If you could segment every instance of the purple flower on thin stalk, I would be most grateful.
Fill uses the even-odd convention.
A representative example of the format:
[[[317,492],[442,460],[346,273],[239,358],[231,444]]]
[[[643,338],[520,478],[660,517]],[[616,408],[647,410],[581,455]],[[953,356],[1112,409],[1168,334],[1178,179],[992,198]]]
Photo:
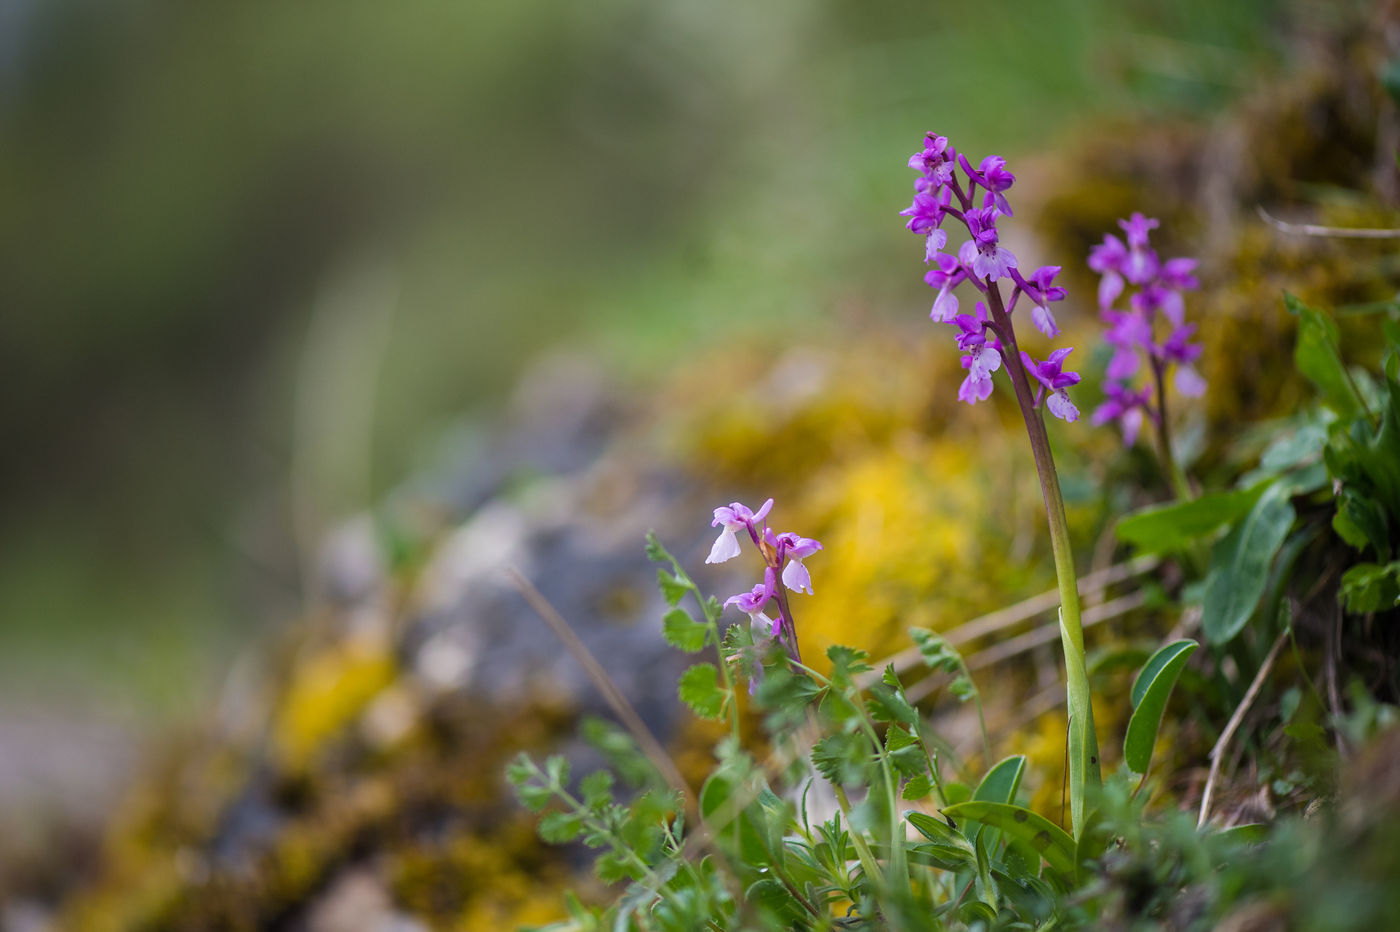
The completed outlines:
[[[1005,169],[1005,159],[999,156],[991,155],[984,158],[977,169],[973,169],[966,157],[960,154],[958,160],[971,181],[981,186],[990,194],[997,209],[1003,215],[1012,216],[1012,211],[1007,200],[1002,192],[1011,188],[1015,180],[1014,175]]]
[[[934,266],[925,273],[925,282],[937,292],[930,313],[930,320],[952,324],[965,375],[957,398],[972,405],[991,396],[994,373],[1006,367],[1014,383],[1027,387],[1021,379],[1041,376],[1035,371],[1019,372],[1023,363],[1013,328],[1013,314],[1022,295],[1029,302],[1031,323],[1039,332],[1054,338],[1060,331],[1050,305],[1066,298],[1066,291],[1053,283],[1060,267],[1043,265],[1025,278],[1019,273],[1017,257],[1002,244],[998,221],[1013,214],[1005,194],[1016,182],[1001,156],[989,155],[976,165],[949,145],[945,136],[926,134],[923,149],[910,158],[909,167],[920,173],[913,204],[900,213],[908,218],[907,229],[926,237],[925,260]],[[1065,391],[1079,376],[1056,369],[1049,377],[1056,387],[1043,389],[1040,398],[1054,415],[1071,421],[1079,415]],[[958,313],[959,302],[952,290],[966,280],[984,294],[996,309],[997,320],[990,319],[987,304],[978,302],[975,315]],[[950,217],[967,228],[968,237],[953,255],[943,253],[949,238],[942,226]],[[1003,305],[999,281],[1010,278],[1014,284],[1009,304]],[[966,185],[958,183],[958,166],[966,177]],[[1052,356],[1056,367],[1068,350]],[[1130,251],[1119,241],[1118,249],[1125,257]]]
[[[758,522],[762,522],[773,506],[773,499],[769,498],[755,513],[739,502],[715,508],[713,514],[712,526],[722,528],[707,557],[705,563],[720,563],[725,562],[739,555],[741,551],[737,536],[737,531],[746,530],[756,545],[759,539]]]
[[[722,604],[725,609],[734,606],[749,615],[755,637],[771,637],[779,632],[780,625],[767,615],[763,610],[775,594],[776,588],[772,569],[768,568],[765,572],[764,582],[756,585],[750,591],[733,595]]]
[[[1138,390],[1132,390],[1117,382],[1107,382],[1105,386],[1106,401],[1094,411],[1091,421],[1095,426],[1101,426],[1112,421],[1118,422],[1126,446],[1133,446],[1147,413],[1151,398],[1151,390],[1145,387]]]
[[[1010,270],[1016,267],[1017,263],[1015,256],[999,243],[999,235],[995,225],[999,212],[996,207],[972,208],[964,213],[976,252],[972,262],[972,271],[978,279],[988,279],[994,281],[1009,275]]]
[[[1104,340],[1115,349],[1106,371],[1105,400],[1093,414],[1094,424],[1118,423],[1127,446],[1135,443],[1144,421],[1150,420],[1157,428],[1159,445],[1178,495],[1190,494],[1186,481],[1171,458],[1166,391],[1168,369],[1176,368],[1171,382],[1182,396],[1197,397],[1204,393],[1207,385],[1193,364],[1203,351],[1199,343],[1190,342],[1196,326],[1185,322],[1185,292],[1199,287],[1194,258],[1175,258],[1163,262],[1150,244],[1150,234],[1160,223],[1137,212],[1118,222],[1127,243],[1110,234],[1090,251],[1088,265],[1101,275],[1099,291],[1101,314],[1107,326]],[[1132,389],[1131,382],[1142,368],[1142,361],[1147,360],[1153,385]],[[1119,300],[1131,285],[1126,309],[1118,309]]]
[[[1074,349],[1067,347],[1054,350],[1044,361],[1037,364],[1028,353],[1022,351],[1021,358],[1028,372],[1035,377],[1041,386],[1036,399],[1038,405],[1042,399],[1053,415],[1070,423],[1078,419],[1079,411],[1069,398],[1066,389],[1080,382],[1082,377],[1077,373],[1063,370],[1062,362]]]
[[[783,564],[782,581],[787,588],[793,591],[813,594],[809,572],[802,561],[823,549],[821,543],[813,539],[805,538],[792,532],[785,532],[774,537],[779,563]]]
[[[1058,266],[1041,266],[1027,278],[1023,279],[1013,272],[1013,276],[1022,292],[1032,301],[1031,317],[1033,325],[1045,335],[1052,338],[1058,335],[1060,331],[1049,307],[1050,303],[1063,300],[1067,295],[1067,291],[1062,287],[1053,285],[1053,281],[1062,268]],[[1013,307],[1017,297],[1013,296]]]
[[[953,320],[958,311],[958,300],[951,290],[967,278],[957,257],[941,253],[936,260],[936,267],[925,274],[925,282],[938,291],[930,313],[931,320],[938,322],[945,322]]]
[[[800,661],[795,628],[788,604],[789,591],[812,593],[811,576],[803,561],[823,549],[820,542],[791,532],[775,533],[764,520],[773,506],[773,500],[769,498],[756,513],[737,502],[714,509],[713,525],[722,528],[706,562],[723,562],[739,554],[738,531],[746,530],[764,561],[764,581],[746,592],[733,595],[723,603],[725,608],[734,606],[749,615],[756,638],[776,637],[795,659]],[[777,619],[770,617],[764,610],[770,604],[777,608]]]

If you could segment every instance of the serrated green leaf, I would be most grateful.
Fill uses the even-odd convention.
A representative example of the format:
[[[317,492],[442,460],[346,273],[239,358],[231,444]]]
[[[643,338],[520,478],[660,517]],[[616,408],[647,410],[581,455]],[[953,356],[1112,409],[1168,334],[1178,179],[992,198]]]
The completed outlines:
[[[581,818],[572,813],[557,811],[552,811],[545,814],[540,820],[538,827],[538,833],[543,840],[550,843],[559,844],[565,843],[575,840],[582,833],[583,825]]]
[[[953,673],[961,666],[961,658],[957,651],[948,643],[944,637],[928,629],[915,627],[910,629],[910,633],[926,665],[931,671]]]
[[[1212,556],[1212,568],[1207,578],[1203,606],[1202,627],[1207,640],[1215,644],[1222,644],[1234,638],[1243,628],[1253,614],[1267,585],[1270,566],[1297,516],[1285,489],[1274,483],[1263,493],[1245,518],[1216,544]]]
[[[565,787],[568,783],[570,771],[569,761],[561,755],[551,755],[546,759],[544,771],[549,782],[556,787]]]
[[[927,760],[920,741],[900,726],[891,726],[886,732],[886,759],[899,775],[906,777],[913,777],[924,773],[927,768]]]
[[[526,752],[519,752],[507,766],[506,773],[508,780],[512,785],[519,786],[526,783],[540,771]]]
[[[1129,514],[1116,524],[1115,532],[1120,540],[1132,546],[1140,553],[1157,553],[1181,550],[1193,542],[1240,518],[1249,512],[1266,487],[1262,484],[1250,488],[1204,495],[1197,499],[1147,507]]]
[[[674,607],[690,592],[690,584],[665,569],[658,569],[658,586],[666,602]]]
[[[549,803],[553,796],[553,792],[549,787],[536,784],[525,784],[516,788],[516,792],[523,805],[532,812],[539,812]]]
[[[709,663],[701,663],[688,668],[680,678],[678,686],[678,696],[684,702],[701,718],[715,719],[720,718],[725,704],[726,695],[719,683],[718,671],[714,665]]]
[[[663,635],[669,644],[685,652],[694,653],[704,648],[709,630],[708,626],[694,620],[684,609],[674,608],[663,617]]]
[[[614,778],[611,772],[604,770],[599,770],[588,774],[580,783],[580,792],[584,805],[592,810],[611,801],[611,789],[614,783]]]
[[[661,544],[654,530],[649,530],[646,535],[645,542],[645,554],[648,560],[655,562],[676,562],[674,558]]]
[[[840,786],[852,785],[864,782],[873,761],[872,749],[863,736],[855,733],[838,732],[824,737],[814,745],[810,754],[813,765],[822,776],[835,785]]]
[[[1168,699],[1181,672],[1189,658],[1199,645],[1194,640],[1183,639],[1165,645],[1150,658],[1132,687],[1131,697],[1134,708],[1126,733],[1124,745],[1124,762],[1134,773],[1145,774],[1150,766],[1152,753]]]
[[[968,820],[980,822],[998,828],[1008,836],[1029,845],[1042,856],[1052,869],[1070,878],[1076,876],[1075,842],[1063,829],[1031,810],[1008,804],[973,800],[944,808],[943,813],[956,820]]]
[[[922,773],[910,778],[905,785],[901,794],[902,798],[906,800],[916,800],[925,798],[934,790],[935,785],[927,774]]]

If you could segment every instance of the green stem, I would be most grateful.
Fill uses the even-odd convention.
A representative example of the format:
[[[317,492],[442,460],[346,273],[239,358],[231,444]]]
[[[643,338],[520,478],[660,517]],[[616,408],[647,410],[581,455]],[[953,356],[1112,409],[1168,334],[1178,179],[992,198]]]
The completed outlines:
[[[1164,366],[1161,360],[1153,358],[1151,362],[1157,398],[1157,407],[1155,423],[1159,453],[1164,471],[1168,478],[1173,493],[1178,500],[1184,502],[1194,499],[1195,495],[1184,472],[1173,454],[1167,403],[1167,396],[1164,375]]]
[[[1101,782],[1097,740],[1093,720],[1090,689],[1085,662],[1085,649],[1076,574],[1063,499],[1043,418],[1038,410],[999,289],[994,282],[988,281],[988,298],[993,320],[1003,344],[1002,354],[1027,430],[1045,504],[1060,597],[1060,627],[1067,674],[1067,702],[1069,714],[1069,776],[1073,835],[1077,839],[1084,830],[1086,788],[1099,786]]]
[[[861,832],[856,830],[851,824],[851,806],[844,788],[837,784],[832,784],[839,807],[847,822],[849,836],[869,882],[877,890],[883,890],[885,886],[883,875],[878,866],[878,861]]]

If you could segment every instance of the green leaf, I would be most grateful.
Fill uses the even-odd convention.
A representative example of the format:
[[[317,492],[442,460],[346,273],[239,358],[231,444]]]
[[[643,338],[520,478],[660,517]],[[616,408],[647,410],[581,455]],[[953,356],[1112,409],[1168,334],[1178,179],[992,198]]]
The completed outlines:
[[[1076,873],[1075,842],[1063,829],[1033,811],[1009,804],[974,800],[948,807],[942,811],[953,819],[977,821],[998,828],[1008,836],[1028,844],[1042,856],[1052,869],[1072,879]]]
[[[933,790],[935,786],[929,775],[920,773],[907,781],[901,795],[904,800],[916,800],[926,798]]]
[[[720,718],[727,698],[725,692],[719,685],[718,672],[715,666],[709,663],[701,663],[691,667],[681,675],[678,686],[678,696],[701,718],[716,719]]]
[[[906,818],[918,832],[931,841],[962,849],[970,859],[972,855],[971,845],[961,833],[942,820],[923,812],[911,811],[904,814]]]
[[[893,724],[886,732],[886,758],[896,772],[905,777],[915,777],[925,772],[927,768],[927,760],[919,740],[904,729]]]
[[[709,630],[707,626],[694,620],[684,609],[675,608],[663,617],[663,634],[668,643],[681,650],[691,653],[701,650],[705,645]]]
[[[1013,803],[1027,763],[1027,758],[1023,755],[1014,755],[1004,759],[991,768],[981,780],[973,793],[973,800],[990,802]]]
[[[529,782],[539,771],[533,761],[526,752],[519,752],[507,766],[506,773],[508,780],[513,786],[520,786]]]
[[[658,586],[665,600],[672,606],[678,605],[690,590],[691,586],[688,580],[683,580],[664,569],[658,569]]]
[[[1190,656],[1199,646],[1194,640],[1182,639],[1163,646],[1148,661],[1132,687],[1131,697],[1134,710],[1127,729],[1124,746],[1124,761],[1131,770],[1142,775],[1147,772],[1158,733],[1168,699],[1181,672]]]
[[[1203,606],[1202,627],[1207,640],[1215,644],[1225,643],[1237,635],[1253,614],[1267,585],[1270,564],[1288,534],[1296,515],[1285,489],[1274,483],[1268,487],[1242,522],[1216,544],[1212,556],[1212,568],[1207,578]]]
[[[1266,488],[1263,484],[1250,488],[1204,495],[1195,500],[1150,506],[1131,513],[1116,523],[1115,532],[1120,540],[1132,546],[1140,553],[1156,553],[1181,550],[1195,540],[1211,533],[1226,524],[1232,523],[1249,512]]]
[[[1360,494],[1352,487],[1343,488],[1338,501],[1338,509],[1333,519],[1332,526],[1339,536],[1358,551],[1364,551],[1369,544],[1383,561],[1389,559],[1391,553],[1389,520],[1382,505],[1370,498]]]
[[[661,563],[677,563],[675,559],[661,544],[654,530],[649,530],[646,535],[645,554],[649,561]]]
[[[838,732],[824,737],[813,746],[811,757],[814,767],[830,782],[838,786],[852,785],[863,782],[866,778],[872,761],[871,748],[864,737],[856,733]]]
[[[561,755],[551,755],[545,761],[545,773],[552,786],[563,787],[567,785],[569,779],[570,769],[569,761]]]
[[[581,818],[573,813],[552,811],[545,814],[539,822],[538,831],[541,838],[547,842],[557,844],[566,843],[574,840],[582,833],[583,825]]]
[[[915,627],[910,629],[910,634],[930,671],[952,673],[957,671],[961,665],[960,654],[940,635],[928,629]]]
[[[588,774],[580,783],[580,792],[584,805],[590,809],[596,809],[612,801],[611,790],[615,779],[610,771],[600,770]]]
[[[1369,563],[1357,564],[1346,571],[1341,578],[1340,596],[1344,601],[1347,612],[1355,614],[1365,614],[1384,610],[1400,605],[1400,560],[1384,565]]]
[[[830,678],[833,683],[848,684],[852,675],[870,671],[872,669],[867,662],[869,656],[866,651],[841,645],[831,645],[827,650],[827,656],[833,667]]]
[[[1288,311],[1299,318],[1294,358],[1298,371],[1317,387],[1325,403],[1343,417],[1353,417],[1364,408],[1347,374],[1338,349],[1338,327],[1329,315],[1309,307],[1290,294],[1285,293],[1284,300]]]
[[[736,782],[731,772],[717,771],[708,778],[702,787],[699,798],[701,814],[720,840],[728,844],[736,844],[744,863],[756,868],[766,867],[772,861],[755,818],[761,815],[761,810],[753,801],[737,812],[731,809],[731,802],[738,794],[741,800],[747,796],[748,792],[740,783],[736,792]]]

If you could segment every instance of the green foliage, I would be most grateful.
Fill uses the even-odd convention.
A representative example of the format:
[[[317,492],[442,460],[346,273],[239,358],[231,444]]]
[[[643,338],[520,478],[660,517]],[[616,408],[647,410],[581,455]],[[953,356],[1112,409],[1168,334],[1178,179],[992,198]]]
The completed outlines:
[[[697,715],[732,723],[692,809],[701,822],[687,825],[681,799],[649,773],[632,800],[618,803],[611,773],[589,774],[571,795],[567,764],[551,758],[542,770],[522,757],[507,772],[526,806],[541,814],[541,837],[597,848],[599,877],[628,884],[611,905],[577,920],[572,928],[653,929],[710,929],[804,930],[905,928],[910,930],[1136,927],[1128,915],[1209,929],[1247,899],[1244,890],[1277,888],[1279,880],[1260,865],[1279,862],[1279,835],[1260,826],[1203,831],[1171,809],[1150,815],[1143,788],[1174,689],[1191,690],[1196,716],[1228,715],[1240,700],[1238,688],[1213,669],[1187,668],[1199,644],[1180,638],[1150,653],[1139,644],[1101,651],[1092,668],[1099,677],[1142,666],[1130,689],[1122,768],[1101,785],[1090,742],[1092,707],[1085,693],[1068,695],[1067,783],[1074,833],[1017,801],[1031,765],[1026,754],[1011,754],[978,775],[941,760],[923,712],[911,702],[893,663],[877,670],[866,651],[838,645],[828,648],[826,676],[755,644],[748,624],[719,631],[719,605],[701,595],[672,555],[652,536],[647,556],[663,564],[657,579],[669,609],[662,619],[662,634],[674,647],[692,654],[714,644],[719,662],[694,664],[681,676],[678,694]],[[1305,555],[1338,542],[1325,533],[1330,521],[1345,545],[1373,558],[1341,573],[1339,595],[1349,613],[1389,612],[1400,599],[1400,383],[1390,370],[1382,387],[1344,368],[1331,318],[1288,299],[1300,321],[1296,365],[1318,390],[1321,407],[1298,414],[1251,447],[1259,461],[1234,464],[1237,488],[1140,510],[1117,522],[1117,537],[1139,552],[1166,555],[1200,576],[1201,626],[1214,663],[1227,649],[1239,663],[1255,660],[1281,623],[1289,636],[1301,579],[1314,587],[1317,569]],[[1270,748],[1257,764],[1277,795],[1333,792],[1337,754],[1329,742],[1328,711],[1299,660],[1302,682],[1277,700],[1290,759],[1276,764]],[[926,667],[960,701],[982,702],[962,654],[941,634],[917,628],[909,632]],[[767,767],[747,751],[736,710],[744,680],[765,730]],[[1062,621],[1061,630],[1071,682],[1088,679]],[[1355,718],[1377,724],[1390,714],[1359,694]],[[1202,905],[1183,923],[1174,895],[1186,890]],[[1155,584],[1154,609],[1173,604],[1166,580]],[[1140,907],[1125,896],[1137,877],[1147,884]],[[814,826],[820,796],[835,814]],[[1335,510],[1327,507],[1327,479],[1335,482]],[[702,618],[680,606],[692,595]],[[627,742],[612,734],[614,757]]]
[[[706,644],[710,630],[708,626],[696,621],[683,609],[674,608],[663,617],[663,634],[667,642],[681,650],[691,653],[701,650]]]
[[[1251,510],[1266,488],[1262,484],[1252,488],[1208,494],[1195,499],[1151,506],[1135,511],[1118,522],[1115,529],[1118,538],[1142,553],[1161,553],[1182,550],[1199,539],[1239,519]]]
[[[1187,638],[1163,646],[1148,661],[1134,683],[1131,692],[1131,699],[1134,710],[1129,722],[1124,743],[1124,762],[1134,772],[1145,774],[1150,766],[1151,758],[1168,699],[1184,666],[1199,644]]]
[[[1222,644],[1234,638],[1253,616],[1266,587],[1270,565],[1283,544],[1296,518],[1286,487],[1274,483],[1260,496],[1244,519],[1216,544],[1212,554],[1212,569],[1206,581],[1202,626],[1206,639],[1215,644]]]
[[[729,697],[727,691],[720,686],[718,672],[715,666],[709,663],[701,663],[691,667],[682,674],[678,687],[679,698],[699,716],[703,718],[716,719],[721,717]]]

